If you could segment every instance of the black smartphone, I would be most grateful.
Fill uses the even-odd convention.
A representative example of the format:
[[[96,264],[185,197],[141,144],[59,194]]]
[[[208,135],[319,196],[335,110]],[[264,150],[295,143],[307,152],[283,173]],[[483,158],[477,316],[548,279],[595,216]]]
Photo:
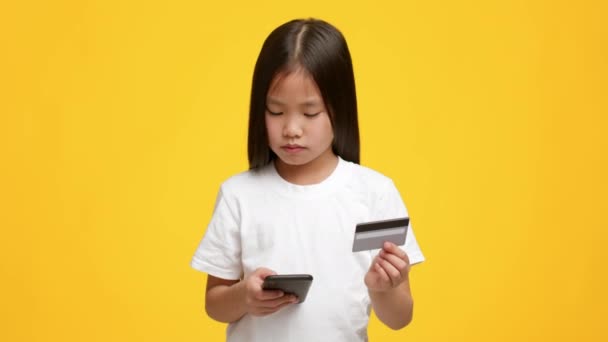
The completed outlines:
[[[297,296],[299,301],[298,303],[302,303],[306,298],[308,292],[313,280],[312,275],[306,274],[286,274],[282,275],[273,275],[267,276],[264,280],[262,287],[265,290],[281,290],[287,294],[293,294]]]

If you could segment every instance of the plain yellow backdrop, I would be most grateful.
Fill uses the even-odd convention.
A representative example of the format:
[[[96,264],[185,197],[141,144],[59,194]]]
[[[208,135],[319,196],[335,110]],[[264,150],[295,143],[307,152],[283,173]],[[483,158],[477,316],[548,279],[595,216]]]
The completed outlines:
[[[342,29],[350,46],[358,89],[363,164],[394,178],[408,207],[427,261],[412,270],[415,319],[404,331],[391,331],[372,317],[369,332],[371,341],[607,341],[607,195],[608,33],[606,4],[600,1],[313,1],[301,2],[267,1],[208,2],[202,1],[7,1],[0,5],[0,277],[0,341],[222,341],[226,326],[208,319],[203,310],[205,276],[189,268],[189,262],[210,218],[217,189],[224,179],[247,168],[246,143],[247,115],[252,68],[264,38],[275,27],[289,19],[312,16],[325,19]]]

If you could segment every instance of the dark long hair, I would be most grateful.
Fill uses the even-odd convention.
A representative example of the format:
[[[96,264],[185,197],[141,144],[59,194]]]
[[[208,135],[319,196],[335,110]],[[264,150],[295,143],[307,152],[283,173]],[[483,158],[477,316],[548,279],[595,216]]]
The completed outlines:
[[[248,156],[250,170],[269,164],[276,156],[269,146],[265,121],[266,99],[268,90],[272,81],[277,74],[302,68],[310,74],[318,86],[328,112],[334,133],[333,152],[345,160],[360,163],[360,148],[355,84],[351,58],[346,41],[340,31],[325,21],[314,19],[298,19],[286,23],[273,30],[265,41],[258,57],[254,70],[250,103],[248,142]]]

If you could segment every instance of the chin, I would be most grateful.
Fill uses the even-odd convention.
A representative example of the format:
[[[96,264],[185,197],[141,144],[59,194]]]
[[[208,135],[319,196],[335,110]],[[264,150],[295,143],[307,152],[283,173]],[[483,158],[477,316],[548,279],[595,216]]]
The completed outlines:
[[[276,154],[276,151],[275,153],[282,163],[292,166],[299,166],[307,164],[315,160],[315,158],[311,158],[308,156],[296,156],[282,153],[280,154]]]
[[[292,156],[285,156],[283,157],[279,156],[281,161],[285,164],[292,166],[299,166],[307,164],[311,162],[312,161],[307,158],[295,158]]]

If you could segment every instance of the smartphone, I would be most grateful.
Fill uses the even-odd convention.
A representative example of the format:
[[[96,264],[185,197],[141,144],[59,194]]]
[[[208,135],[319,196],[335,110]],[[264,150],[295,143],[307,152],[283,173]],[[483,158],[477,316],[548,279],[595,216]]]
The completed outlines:
[[[273,275],[267,276],[264,280],[262,287],[265,290],[280,290],[287,294],[293,294],[297,296],[298,300],[298,304],[304,302],[313,280],[312,275],[306,274],[285,274],[281,275]]]

